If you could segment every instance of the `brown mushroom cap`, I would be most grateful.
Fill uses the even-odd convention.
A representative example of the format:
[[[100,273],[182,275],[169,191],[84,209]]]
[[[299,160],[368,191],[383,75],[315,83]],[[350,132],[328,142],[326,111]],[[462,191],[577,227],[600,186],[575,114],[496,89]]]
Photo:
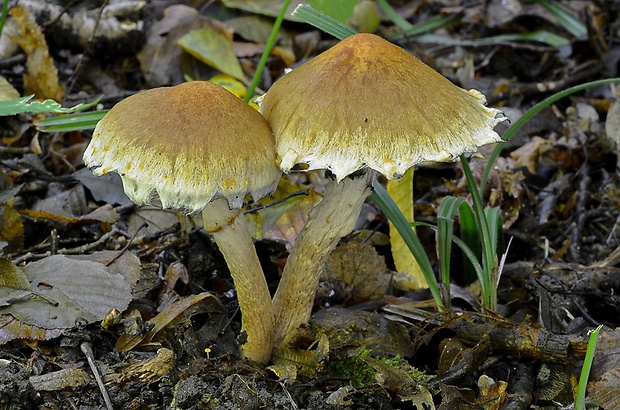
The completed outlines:
[[[272,127],[282,168],[286,173],[297,163],[306,163],[310,169],[330,169],[339,180],[365,166],[378,171],[390,178],[397,178],[413,165],[423,161],[445,161],[485,144],[500,141],[500,137],[492,129],[502,118],[496,118],[500,111],[485,106],[485,97],[476,90],[467,91],[458,87],[400,47],[372,34],[358,34],[348,38],[276,81],[265,95],[260,110]]]
[[[275,164],[274,140],[268,124],[258,112],[221,87],[206,81],[195,81],[174,86],[152,89],[132,96],[116,104],[97,125],[91,141],[84,154],[84,162],[98,175],[117,171],[121,176],[126,194],[137,204],[149,203],[156,191],[163,207],[194,212],[200,211],[214,198],[225,197],[233,209],[241,207],[247,193],[257,199],[273,191],[281,174]]]

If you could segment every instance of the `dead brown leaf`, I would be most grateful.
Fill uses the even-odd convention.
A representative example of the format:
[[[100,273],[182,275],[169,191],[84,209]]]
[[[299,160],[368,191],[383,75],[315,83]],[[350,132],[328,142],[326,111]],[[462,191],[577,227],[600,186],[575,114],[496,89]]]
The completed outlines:
[[[27,65],[28,73],[23,74],[26,91],[29,94],[34,94],[36,98],[43,99],[52,99],[58,101],[62,101],[65,93],[64,88],[59,84],[58,72],[50,55],[47,43],[39,26],[30,12],[25,7],[17,6],[12,8],[9,13],[18,25],[19,35],[12,38],[22,49],[27,54]]]

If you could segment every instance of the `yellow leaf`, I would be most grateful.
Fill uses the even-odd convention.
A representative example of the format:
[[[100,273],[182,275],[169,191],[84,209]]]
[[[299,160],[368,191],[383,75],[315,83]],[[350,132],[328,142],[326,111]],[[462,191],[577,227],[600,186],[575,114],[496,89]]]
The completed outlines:
[[[395,286],[404,290],[415,290],[429,288],[417,262],[403,239],[391,222],[389,224],[391,248],[396,270],[399,272],[408,274],[405,278],[395,282]],[[387,190],[409,222],[414,220],[413,185],[414,168],[410,168],[401,178],[393,180],[389,180],[387,186]]]
[[[247,90],[244,84],[235,78],[229,75],[225,74],[219,74],[209,79],[209,81],[222,87],[226,89],[232,93],[236,96],[241,99],[245,98],[247,94]]]
[[[232,49],[232,40],[217,30],[210,28],[203,28],[205,29],[192,30],[178,40],[179,46],[185,51],[197,59],[209,65],[217,70],[243,81],[245,80],[244,74],[240,64]]]

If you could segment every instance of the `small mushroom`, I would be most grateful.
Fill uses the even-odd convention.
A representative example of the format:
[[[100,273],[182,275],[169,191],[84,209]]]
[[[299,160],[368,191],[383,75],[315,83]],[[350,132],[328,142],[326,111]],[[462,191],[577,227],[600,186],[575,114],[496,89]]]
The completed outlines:
[[[276,344],[285,343],[294,336],[295,329],[309,320],[321,269],[328,255],[340,239],[353,229],[364,201],[371,192],[371,184],[378,172],[390,179],[400,177],[412,166],[423,161],[448,161],[481,145],[501,141],[493,127],[503,120],[500,111],[485,106],[486,99],[479,91],[461,89],[403,49],[375,35],[358,34],[348,38],[276,81],[264,96],[260,110],[272,128],[276,142],[276,148],[282,170],[287,173],[297,164],[306,164],[308,170],[326,169],[336,177],[327,187],[322,202],[310,213],[309,220],[292,249],[274,300],[276,316]]]
[[[163,207],[191,213],[202,212],[205,230],[211,234],[225,258],[235,284],[242,316],[242,328],[247,334],[247,341],[242,347],[242,355],[250,360],[265,363],[270,359],[275,324],[271,296],[248,229],[241,212],[247,194],[258,200],[275,189],[282,172],[275,165],[274,139],[268,124],[258,112],[221,87],[209,82],[195,81],[171,87],[156,88],[133,95],[114,106],[97,125],[91,141],[84,154],[84,162],[97,175],[115,171],[121,176],[126,194],[138,205],[150,203],[156,192]]]

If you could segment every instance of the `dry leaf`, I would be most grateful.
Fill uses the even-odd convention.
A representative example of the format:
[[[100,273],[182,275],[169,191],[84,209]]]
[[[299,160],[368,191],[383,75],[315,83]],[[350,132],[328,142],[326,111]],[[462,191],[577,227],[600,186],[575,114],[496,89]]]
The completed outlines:
[[[0,252],[5,253],[10,253],[23,248],[24,234],[24,228],[22,218],[18,211],[8,204],[0,204]]]
[[[355,291],[354,302],[360,302],[366,300],[375,300],[382,299],[389,286],[391,278],[383,257],[379,255],[373,247],[366,243],[350,242],[341,244],[332,253],[327,260],[322,276],[322,280],[339,280],[352,285]]]
[[[507,395],[507,391],[508,384],[502,380],[497,382],[485,375],[481,375],[478,381],[479,395],[476,403],[484,410],[499,410],[501,406],[506,399]]]
[[[50,55],[46,41],[39,26],[29,11],[25,7],[17,6],[12,8],[9,12],[18,26],[19,36],[15,36],[13,39],[27,55],[27,66],[28,72],[24,75],[24,81],[27,94],[34,94],[37,99],[51,99],[62,102],[65,92],[58,79],[58,72]]]
[[[0,313],[3,323],[0,333],[0,343],[19,338],[26,338],[34,340],[40,340],[58,336],[65,330],[72,328],[81,323],[86,324],[102,320],[109,311],[114,308],[125,310],[132,298],[130,286],[121,275],[110,274],[105,266],[94,262],[73,260],[61,255],[55,255],[27,265],[22,273],[29,281],[28,289],[23,289],[0,285]],[[3,277],[6,271],[14,276],[19,274],[20,269],[4,261]],[[10,281],[24,288],[24,280]]]
[[[32,376],[28,379],[36,391],[60,391],[68,388],[83,387],[89,384],[92,378],[82,369],[76,368],[68,368],[36,376]]]
[[[510,155],[516,162],[516,167],[526,167],[532,175],[537,175],[537,169],[542,156],[553,154],[553,143],[550,141],[537,136],[531,139],[532,140],[521,147],[513,151]]]
[[[595,402],[604,409],[615,409],[620,408],[620,368],[616,368],[610,370],[603,374],[599,381],[588,383],[589,399]]]

